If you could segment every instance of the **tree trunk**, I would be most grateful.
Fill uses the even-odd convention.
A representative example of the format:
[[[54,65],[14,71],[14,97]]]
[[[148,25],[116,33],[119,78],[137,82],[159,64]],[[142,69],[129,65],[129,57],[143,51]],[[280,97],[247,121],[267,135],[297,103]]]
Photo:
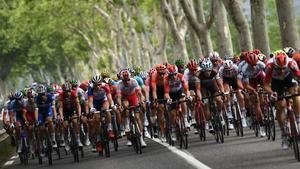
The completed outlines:
[[[228,13],[231,18],[238,33],[238,38],[240,51],[251,50],[253,49],[249,26],[245,16],[244,16],[243,12],[241,8],[241,0],[223,0],[223,2],[226,8]]]
[[[277,12],[279,20],[281,35],[281,41],[282,47],[287,47],[287,46],[295,48],[298,48],[299,46],[299,40],[297,31],[297,27],[295,17],[292,0],[276,0]]]
[[[268,57],[270,52],[268,35],[267,28],[265,6],[265,0],[250,0],[251,4],[251,17],[253,33],[254,47],[254,48],[259,49],[265,54],[266,54]]]
[[[215,0],[216,6],[216,19],[215,24],[216,22],[217,36],[217,40],[218,50],[220,54],[220,56],[230,55],[231,57],[233,54],[233,48],[231,39],[231,35],[228,23],[227,17],[227,13],[224,5],[222,1],[220,0]]]
[[[187,51],[186,47],[185,36],[187,30],[187,26],[184,20],[183,16],[176,16],[176,19],[175,17],[172,10],[170,4],[166,1],[168,0],[162,0],[162,6],[161,4],[162,9],[162,13],[163,13],[166,19],[169,24],[171,31],[176,43],[179,48],[175,49],[179,52],[175,52],[174,54],[175,58],[173,59],[178,59],[180,58],[187,62],[189,60]]]
[[[205,24],[205,28],[204,30],[199,32],[199,36],[198,36],[202,49],[202,53],[207,56],[213,51],[212,42],[209,30],[212,23],[208,23],[211,25],[207,25],[207,22],[205,19],[203,7],[203,0],[193,0],[194,4],[194,8],[196,13],[196,17],[199,23],[204,24]],[[209,19],[214,20],[213,15],[209,16],[212,17]],[[210,5],[212,5],[212,9],[210,10],[213,10],[213,4]],[[211,14],[213,14],[213,11],[211,11]],[[212,22],[213,21],[208,21],[208,22]],[[212,1],[211,3],[213,3]]]
[[[190,44],[192,49],[193,57],[195,58],[199,58],[197,57],[203,56],[203,55],[200,42],[198,37],[194,30],[191,27],[189,30]]]

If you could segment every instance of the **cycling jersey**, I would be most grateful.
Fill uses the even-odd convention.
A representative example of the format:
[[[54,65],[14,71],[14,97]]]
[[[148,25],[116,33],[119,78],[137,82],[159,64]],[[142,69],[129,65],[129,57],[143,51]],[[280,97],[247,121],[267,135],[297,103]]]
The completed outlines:
[[[92,87],[90,86],[88,89],[88,97],[93,97],[93,103],[94,109],[95,107],[97,111],[100,111],[102,106],[103,102],[107,101],[107,95],[110,94],[110,89],[108,85],[104,83],[103,84],[102,82],[98,88]]]
[[[197,91],[196,90],[196,85],[199,84],[200,84],[200,80],[198,76],[194,74],[192,74],[187,68],[184,73],[184,77],[186,82],[188,82],[188,86],[189,90]]]
[[[224,68],[224,66],[221,67],[219,71],[220,77],[223,78],[236,78],[238,74],[238,67],[237,65],[233,65],[232,69],[228,69],[230,70]]]
[[[217,84],[216,80],[219,80],[220,78],[219,73],[214,69],[212,70],[211,71],[209,76],[206,76],[204,71],[201,71],[199,75],[199,77],[201,80],[201,90],[204,95],[208,90],[211,94],[218,92],[219,90],[219,88]]]
[[[187,92],[188,88],[188,85],[184,78],[183,74],[177,73],[179,74],[176,74],[174,78],[170,78],[170,76],[167,76],[166,78],[164,87],[165,93],[172,93],[177,92],[181,90],[183,87]]]
[[[52,106],[55,102],[53,99],[53,95],[49,93],[48,93],[44,96],[40,95],[36,96],[36,103],[38,110],[38,121],[43,124],[45,120],[46,117],[53,117]]]
[[[265,81],[266,83],[270,83],[271,79],[283,80],[292,73],[294,75],[300,78],[300,71],[298,67],[296,62],[292,59],[291,58],[287,58],[288,66],[283,71],[280,69],[278,69],[274,62],[274,60],[275,59],[271,58],[268,63],[266,67],[266,76]]]
[[[14,113],[14,117],[16,122],[23,123],[24,121],[23,116],[22,116],[24,112],[26,112],[25,104],[26,104],[24,100],[23,99],[21,100],[13,100],[12,103],[12,110]]]
[[[152,91],[156,91],[157,97],[157,99],[162,100],[160,99],[164,99],[164,86],[166,74],[162,76],[157,72],[154,72],[151,77],[151,85]]]
[[[138,76],[134,76],[134,78],[137,82],[141,89],[142,88],[145,86],[144,83],[143,79],[142,78]]]
[[[130,106],[135,106],[139,104],[138,98],[137,96],[137,92],[140,92],[140,88],[136,80],[132,78],[130,78],[130,80],[126,83],[128,84],[124,84],[124,82],[122,81],[119,82],[117,90],[117,94],[122,97],[122,100],[126,100],[128,101]]]
[[[34,101],[30,101],[29,98],[26,102],[26,103],[25,107],[27,112],[26,113],[26,117],[29,122],[33,122],[35,121],[35,117],[34,116],[35,110],[37,107],[36,103]]]
[[[7,101],[4,105],[2,113],[2,118],[4,122],[7,121],[9,121],[9,116],[10,112],[14,111],[13,110],[12,103],[13,100],[8,100],[10,101]],[[3,116],[4,112],[6,112],[6,113],[5,117],[4,114]]]
[[[237,78],[242,80],[245,83],[250,83],[250,78],[253,83],[256,79],[256,81],[259,80],[265,76],[264,74],[265,64],[263,62],[259,61],[258,61],[254,69],[248,63],[243,61],[239,66],[239,73],[237,77]]]

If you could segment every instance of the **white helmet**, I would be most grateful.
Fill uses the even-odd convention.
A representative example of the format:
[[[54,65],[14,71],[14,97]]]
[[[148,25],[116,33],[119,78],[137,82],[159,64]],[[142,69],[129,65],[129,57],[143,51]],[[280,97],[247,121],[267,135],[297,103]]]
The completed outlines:
[[[92,78],[91,82],[92,80],[92,83],[96,84],[94,83],[100,83],[102,79],[100,75],[96,75]]]
[[[203,71],[212,70],[213,67],[212,62],[208,59],[206,59],[201,63],[201,67]]]
[[[233,64],[234,63],[230,60],[225,60],[224,65],[224,69],[230,70],[231,68],[232,70]]]
[[[220,60],[220,57],[218,52],[214,51],[215,52],[211,52],[209,55],[210,60]]]

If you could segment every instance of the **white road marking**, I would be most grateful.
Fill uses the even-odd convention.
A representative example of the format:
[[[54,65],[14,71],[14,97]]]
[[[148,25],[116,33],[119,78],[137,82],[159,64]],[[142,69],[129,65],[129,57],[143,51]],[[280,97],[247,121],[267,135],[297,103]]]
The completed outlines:
[[[14,155],[16,156],[12,156],[10,159],[12,160],[18,158],[18,155]]]
[[[152,140],[162,145],[170,150],[170,151],[179,156],[185,160],[191,165],[198,169],[211,169],[210,167],[204,164],[191,155],[190,153],[186,152],[180,150],[175,147],[172,146],[168,146],[170,145],[166,143],[162,143],[161,140],[157,139],[158,138],[153,138]],[[147,137],[150,139],[152,138]]]
[[[3,166],[7,166],[13,164],[14,160],[9,160],[11,161],[7,161]]]

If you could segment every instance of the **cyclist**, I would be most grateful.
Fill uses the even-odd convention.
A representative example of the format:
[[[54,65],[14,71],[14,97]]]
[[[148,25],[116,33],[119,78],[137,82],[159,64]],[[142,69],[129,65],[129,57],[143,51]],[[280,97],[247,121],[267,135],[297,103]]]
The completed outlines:
[[[224,64],[223,65],[220,69],[220,77],[221,77],[223,81],[224,91],[226,92],[230,92],[230,88],[231,86],[233,90],[237,91],[236,95],[239,102],[239,104],[241,108],[241,113],[242,125],[243,127],[247,127],[246,121],[245,118],[246,110],[244,104],[244,98],[242,94],[238,89],[239,89],[237,81],[238,70],[238,66],[234,64],[231,60],[225,60]],[[230,121],[229,125],[229,129],[233,129],[232,118],[233,118],[231,110],[231,101],[230,95],[225,95],[226,97],[226,101],[225,99],[227,110],[227,116]]]
[[[224,93],[224,88],[222,82],[222,81],[218,72],[216,68],[215,70],[212,63],[209,59],[205,59],[201,64],[201,71],[200,69],[199,79],[201,79],[201,91],[202,95],[207,96],[209,92],[211,94],[209,95],[214,95],[220,92],[223,93]],[[217,106],[217,110],[222,116],[222,104],[223,106],[222,96],[213,97],[216,102]],[[208,101],[205,105],[204,103],[204,109],[206,113],[206,119],[210,119],[211,117],[210,111],[209,110],[209,106]],[[208,120],[208,123],[210,132],[212,132],[213,131],[212,124],[210,120]],[[223,126],[225,124],[224,120],[222,119]]]
[[[126,108],[131,106],[135,106],[142,105],[144,101],[142,95],[141,90],[136,80],[132,78],[130,78],[130,73],[127,69],[123,69],[120,73],[121,80],[118,85],[118,89],[117,93],[118,97],[118,105],[122,105]],[[141,112],[138,106],[134,110],[134,115],[138,125],[140,131],[143,131],[143,127],[140,114]],[[129,123],[128,116],[129,116],[127,112],[125,112],[124,118],[125,124],[125,132],[129,132]],[[144,147],[146,146],[146,142],[145,144],[142,134],[140,138],[141,142],[141,146]],[[133,144],[128,140],[127,145],[130,146]]]
[[[11,143],[11,145],[15,145],[15,140],[13,136],[13,128],[12,128],[14,124],[13,125],[14,119],[14,115],[13,110],[12,103],[14,99],[14,93],[12,92],[8,94],[8,101],[5,103],[2,114],[2,121],[7,134],[10,135]]]
[[[201,85],[199,77],[200,71],[200,66],[194,61],[196,60],[192,60],[187,64],[187,68],[189,68],[185,70],[184,75],[185,80],[188,84],[188,88],[190,92],[191,93],[195,93],[193,97],[193,100],[195,100],[199,102],[202,98],[201,93]],[[195,108],[196,104],[192,103],[191,108],[192,123],[195,123]],[[195,130],[195,134],[197,134],[197,132],[199,131]]]
[[[91,82],[92,82],[88,89],[88,103],[90,111],[91,112],[100,111],[104,111],[109,109],[109,107],[113,107],[114,105],[111,94],[110,89],[108,85],[102,82],[102,78],[100,75],[96,75],[92,78]],[[90,133],[94,139],[92,143],[92,151],[96,151],[96,145],[94,144],[101,140],[100,139],[100,114],[93,114],[93,125],[89,128],[91,129]],[[112,132],[111,116],[110,112],[106,112],[106,124],[108,127],[108,137],[111,139],[115,137],[113,131]],[[98,151],[102,151],[102,149],[101,144],[97,144],[100,146],[98,148],[97,146]]]
[[[282,96],[284,91],[283,89],[286,88],[290,94],[295,94],[299,91],[297,90],[298,84],[294,77],[295,75],[298,80],[300,76],[300,72],[296,62],[292,59],[288,57],[284,51],[279,50],[274,52],[274,56],[269,62],[266,67],[266,76],[264,80],[264,89],[271,94],[277,96]],[[280,126],[282,134],[282,149],[288,149],[287,131],[286,131],[284,126],[286,117],[285,116],[284,110],[286,106],[285,100],[276,102],[276,116]],[[293,97],[293,106],[296,117],[298,128],[300,128],[300,97]]]
[[[214,51],[215,52],[211,52],[209,55],[209,58],[213,66],[213,69],[218,72],[223,63],[222,59],[220,57],[218,52]]]
[[[239,72],[238,79],[242,81],[243,85],[242,86],[249,91],[250,99],[249,101],[250,105],[254,105],[254,111],[256,115],[256,118],[259,123],[260,127],[260,136],[263,137],[266,135],[263,120],[263,113],[261,109],[261,105],[263,104],[263,100],[261,96],[257,93],[256,89],[257,89],[259,85],[262,85],[265,75],[264,71],[265,67],[265,65],[263,62],[259,61],[258,55],[253,52],[251,52],[247,54],[247,55],[244,62],[242,62],[239,66]]]
[[[64,135],[65,147],[66,150],[69,150],[68,139],[68,128],[69,122],[71,122],[74,128],[76,135],[76,140],[79,147],[83,146],[81,142],[80,137],[79,127],[78,120],[76,117],[80,117],[81,113],[81,109],[77,93],[75,90],[72,90],[72,85],[68,82],[67,82],[62,85],[62,89],[63,91],[59,96],[59,116],[63,122]]]
[[[188,89],[188,85],[184,78],[183,74],[179,73],[178,72],[176,65],[172,65],[168,67],[168,75],[166,78],[164,86],[165,98],[169,100],[176,101],[182,100],[183,96],[182,94],[186,93],[186,95],[189,99],[190,93]],[[171,137],[173,141],[176,141],[176,110],[178,110],[176,104],[171,104],[171,118],[172,132]],[[185,124],[186,127],[190,127],[189,123],[188,122],[187,111],[187,107],[185,102],[180,103],[180,107],[182,114],[179,116],[183,116]]]
[[[163,103],[164,97],[164,84],[165,78],[167,74],[167,69],[165,65],[163,64],[158,64],[155,69],[157,70],[151,75],[151,82],[152,96],[153,100],[158,104],[156,104],[157,108],[157,114],[160,130],[160,138],[162,142],[166,142],[165,131],[165,123],[164,110],[163,112],[164,107]]]
[[[87,92],[82,89],[83,88],[78,87],[78,81],[76,80],[71,80],[70,82],[72,86],[72,90],[76,92],[79,100],[79,102],[81,109],[81,114],[80,119],[82,123],[85,135],[84,145],[90,145],[89,136],[89,127],[87,119],[88,108],[87,99]],[[87,84],[86,86],[85,90],[87,88]]]
[[[40,138],[43,138],[43,132],[41,132],[45,129],[41,126],[43,125],[45,121],[47,121],[49,126],[49,131],[50,131],[53,144],[51,145],[55,148],[57,148],[57,144],[55,138],[55,133],[53,121],[52,118],[57,119],[57,117],[55,105],[55,100],[53,99],[53,95],[50,95],[52,94],[46,92],[47,88],[43,85],[38,85],[36,91],[38,95],[36,97],[36,101],[37,109],[36,111],[37,113],[35,117],[36,122],[39,126],[38,131]]]
[[[12,102],[12,110],[14,113],[14,121],[13,121],[15,128],[15,133],[17,145],[17,152],[20,153],[21,153],[21,148],[22,146],[20,134],[21,132],[21,126],[25,126],[25,122],[27,121],[26,116],[26,111],[25,104],[26,104],[23,98],[23,96],[22,92],[18,91],[17,91],[14,96],[15,99]]]

